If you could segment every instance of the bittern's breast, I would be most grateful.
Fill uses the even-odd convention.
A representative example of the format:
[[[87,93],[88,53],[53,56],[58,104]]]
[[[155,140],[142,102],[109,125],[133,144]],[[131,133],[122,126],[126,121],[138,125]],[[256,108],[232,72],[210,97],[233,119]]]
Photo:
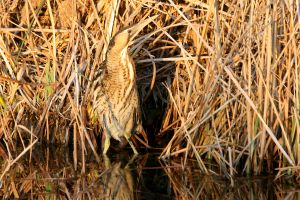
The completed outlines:
[[[120,140],[120,138],[126,134],[130,137],[135,128],[138,124],[140,120],[139,117],[140,108],[139,107],[139,102],[136,87],[133,87],[126,99],[119,99],[117,102],[115,98],[109,99],[108,97],[106,100],[106,105],[105,103],[106,108],[104,109],[103,114],[102,122],[108,134],[112,136],[115,139]],[[114,99],[115,101],[111,101]]]

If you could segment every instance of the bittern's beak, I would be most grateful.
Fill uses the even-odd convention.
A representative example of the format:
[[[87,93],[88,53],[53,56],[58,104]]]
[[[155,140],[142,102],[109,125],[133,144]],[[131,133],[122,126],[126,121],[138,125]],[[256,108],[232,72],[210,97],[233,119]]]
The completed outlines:
[[[133,42],[132,41],[138,34],[143,28],[156,18],[158,17],[158,15],[154,15],[156,16],[153,16],[139,23],[132,26],[127,29],[130,35],[129,43]]]

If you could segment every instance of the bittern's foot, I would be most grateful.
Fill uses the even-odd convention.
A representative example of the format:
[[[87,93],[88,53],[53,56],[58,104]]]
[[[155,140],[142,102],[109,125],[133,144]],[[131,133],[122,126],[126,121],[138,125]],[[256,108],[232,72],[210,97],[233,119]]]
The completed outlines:
[[[133,163],[134,163],[135,160],[138,156],[138,154],[134,154],[127,163],[125,167],[126,168],[127,168]]]
[[[136,154],[137,156],[138,152],[135,147],[133,143],[132,143],[130,139],[131,135],[131,133],[125,133],[124,136],[127,141],[130,145],[135,155]]]
[[[138,152],[132,142],[128,139],[127,140],[131,147],[135,155],[138,155]]]

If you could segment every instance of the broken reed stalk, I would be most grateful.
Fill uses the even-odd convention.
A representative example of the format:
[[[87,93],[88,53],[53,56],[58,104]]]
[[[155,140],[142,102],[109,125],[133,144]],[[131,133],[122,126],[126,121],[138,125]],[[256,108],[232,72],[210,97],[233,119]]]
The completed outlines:
[[[49,1],[27,0],[24,5],[21,1],[15,1],[12,7],[9,0],[0,6],[0,11],[4,16],[0,22],[0,92],[1,116],[0,133],[1,139],[6,141],[6,152],[16,151],[14,140],[21,139],[24,150],[31,135],[20,134],[24,131],[18,126],[32,127],[39,139],[46,138],[47,142],[70,140],[68,132],[73,140],[74,152],[74,165],[77,166],[78,160],[83,160],[87,149],[92,149],[96,157],[95,136],[91,129],[95,128],[96,115],[85,117],[85,112],[91,104],[88,94],[95,92],[91,88],[91,80],[104,58],[110,38],[121,28],[135,23],[149,16],[160,15],[141,35],[131,47],[131,51],[137,64],[138,83],[142,100],[155,99],[153,104],[166,106],[160,135],[174,134],[161,154],[161,158],[184,156],[185,163],[188,157],[195,157],[203,172],[208,172],[206,160],[212,160],[219,165],[222,173],[232,177],[241,171],[247,174],[260,174],[265,171],[277,169],[279,175],[288,173],[299,176],[298,170],[300,157],[299,144],[299,63],[300,53],[299,20],[297,4],[286,4],[286,2],[256,1],[230,2],[222,0],[218,1],[180,3],[170,0],[164,2],[148,1],[79,1],[67,0]],[[151,118],[146,109],[144,118]]]

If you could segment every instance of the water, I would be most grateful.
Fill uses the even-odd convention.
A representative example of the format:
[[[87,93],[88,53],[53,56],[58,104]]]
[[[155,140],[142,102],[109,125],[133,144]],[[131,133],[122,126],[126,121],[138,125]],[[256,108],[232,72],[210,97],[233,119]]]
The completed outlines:
[[[190,160],[187,166],[183,169],[180,159],[165,163],[157,159],[158,155],[154,153],[141,155],[134,157],[130,151],[119,154],[109,155],[106,157],[100,157],[100,162],[97,162],[92,154],[85,155],[85,166],[81,159],[77,160],[77,166],[72,158],[72,151],[66,148],[50,147],[43,147],[39,146],[34,149],[30,163],[29,154],[20,159],[3,178],[0,193],[3,199],[14,199],[18,198],[23,199],[143,199],[147,200],[180,199],[285,199],[299,199],[299,184],[292,180],[288,179],[283,179],[275,181],[273,176],[268,177],[234,178],[232,182],[222,177],[202,174],[193,160]],[[2,170],[6,164],[2,161]],[[77,157],[81,158],[81,154]]]

